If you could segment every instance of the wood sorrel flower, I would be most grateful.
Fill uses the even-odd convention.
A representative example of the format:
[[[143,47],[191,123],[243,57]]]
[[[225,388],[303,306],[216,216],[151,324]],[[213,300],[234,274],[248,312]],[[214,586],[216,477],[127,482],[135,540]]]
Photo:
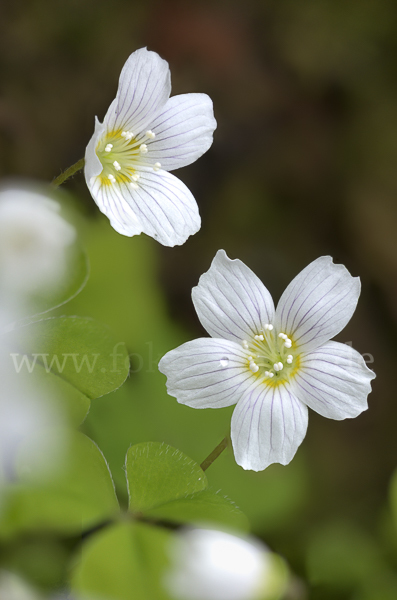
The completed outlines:
[[[132,236],[143,232],[167,246],[183,244],[189,236],[197,232],[201,224],[197,205],[193,196],[185,185],[167,171],[185,166],[193,162],[210,148],[216,123],[213,114],[212,102],[206,94],[189,93],[169,98],[171,90],[169,64],[157,54],[142,48],[130,55],[121,72],[117,94],[109,108],[102,124],[96,119],[95,132],[86,149],[85,162],[85,178],[92,196],[102,212],[108,217],[114,229],[123,235]]]
[[[338,420],[356,417],[367,408],[367,397],[375,374],[367,368],[361,355],[349,346],[328,340],[343,329],[354,312],[360,292],[360,279],[352,277],[343,265],[335,265],[330,256],[321,257],[310,264],[288,285],[275,310],[272,298],[264,285],[246,265],[238,260],[230,260],[224,251],[219,250],[208,272],[201,276],[198,286],[193,289],[192,298],[201,323],[212,337],[191,341],[166,354],[159,363],[159,370],[168,377],[167,390],[179,402],[195,408],[217,408],[237,404],[231,422],[231,437],[237,463],[245,469],[262,470],[272,463],[289,464],[305,436],[308,423],[308,406],[325,417]]]

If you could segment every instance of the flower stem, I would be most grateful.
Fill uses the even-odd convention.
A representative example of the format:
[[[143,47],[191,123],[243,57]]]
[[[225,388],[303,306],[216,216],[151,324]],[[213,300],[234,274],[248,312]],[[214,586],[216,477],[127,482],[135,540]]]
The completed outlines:
[[[201,464],[200,466],[203,471],[205,471],[220,455],[227,446],[228,446],[229,442],[229,435],[227,435],[216,447],[209,455]]]
[[[77,172],[84,168],[85,160],[86,159],[82,158],[74,164],[67,169],[52,181],[51,185],[55,188],[59,187],[62,184],[70,177],[74,175]]]

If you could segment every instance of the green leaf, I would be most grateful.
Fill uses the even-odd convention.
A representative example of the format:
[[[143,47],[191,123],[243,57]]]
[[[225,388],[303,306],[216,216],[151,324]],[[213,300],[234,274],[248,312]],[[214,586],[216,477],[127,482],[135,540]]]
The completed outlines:
[[[216,524],[233,528],[237,530],[248,531],[249,527],[248,520],[233,501],[219,493],[215,493],[210,490],[204,490],[193,495],[173,501],[145,512],[145,516],[151,517],[155,519],[166,520],[178,523],[187,523],[198,524],[202,526],[206,524],[212,525]]]
[[[217,524],[243,530],[248,530],[248,523],[246,518],[234,503],[229,499],[208,489],[208,482],[205,474],[199,465],[180,451],[163,443],[150,442],[137,444],[129,448],[126,458],[126,473],[129,492],[129,507],[133,512],[143,514],[146,518],[172,522],[174,523]]]
[[[116,600],[167,600],[168,598],[163,589],[162,582],[167,563],[167,547],[171,533],[165,530],[138,523],[121,523],[96,533],[88,539],[78,557],[79,564],[74,570],[71,583],[72,591],[78,595]]]
[[[129,448],[126,458],[126,472],[129,495],[129,506],[131,510],[140,512],[195,493],[204,490],[208,485],[206,476],[199,465],[180,451],[163,443],[149,442],[135,445]]]
[[[34,446],[26,445],[18,458],[19,483],[6,487],[3,508],[0,518],[0,535],[5,536],[22,531],[45,530],[67,533],[78,533],[110,518],[120,511],[111,475],[106,462],[100,450],[92,440],[78,432],[59,430],[59,436],[66,443],[56,465],[51,465],[50,471],[44,474],[38,467],[43,462]]]
[[[125,380],[129,371],[129,359],[125,343],[117,341],[107,327],[89,318],[77,317],[59,317],[37,321],[16,329],[8,334],[8,344],[11,349],[9,360],[11,368],[24,375],[34,389],[35,383],[40,385],[40,389],[48,387],[54,395],[63,400],[73,423],[80,423],[88,412],[89,401],[117,389]]]

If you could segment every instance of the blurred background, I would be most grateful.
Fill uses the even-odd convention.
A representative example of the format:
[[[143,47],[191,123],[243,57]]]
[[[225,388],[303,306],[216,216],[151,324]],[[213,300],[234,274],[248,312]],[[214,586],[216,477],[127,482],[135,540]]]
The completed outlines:
[[[296,598],[396,599],[397,595],[397,546],[390,487],[397,460],[395,379],[396,370],[397,268],[397,4],[391,0],[267,0],[191,1],[120,0],[18,1],[2,0],[0,7],[0,177],[24,177],[47,182],[83,156],[94,127],[95,114],[101,121],[116,93],[119,73],[130,52],[145,45],[170,63],[173,93],[203,92],[212,96],[218,127],[211,150],[194,164],[175,173],[194,192],[202,218],[202,230],[181,247],[165,248],[145,236],[129,239],[116,234],[94,204],[81,173],[65,185],[83,217],[83,235],[91,265],[91,278],[81,294],[56,314],[91,316],[110,326],[131,352],[131,377],[120,390],[96,400],[82,428],[101,448],[110,464],[120,498],[126,500],[124,458],[129,445],[143,441],[165,441],[201,462],[229,431],[232,409],[198,411],[181,405],[166,394],[165,379],[156,369],[162,354],[189,339],[205,336],[192,305],[190,292],[220,247],[232,258],[240,258],[260,277],[277,301],[286,285],[309,261],[328,253],[362,281],[362,294],[355,316],[337,340],[354,345],[377,374],[367,412],[353,420],[333,422],[311,412],[308,433],[294,460],[286,467],[275,464],[262,473],[245,472],[235,464],[231,450],[224,453],[208,472],[210,484],[232,498],[249,518],[253,532],[286,558],[297,577]],[[26,540],[0,555],[6,565],[26,570]],[[59,545],[60,565],[66,564],[67,548]],[[44,567],[38,574],[45,586],[51,578]]]

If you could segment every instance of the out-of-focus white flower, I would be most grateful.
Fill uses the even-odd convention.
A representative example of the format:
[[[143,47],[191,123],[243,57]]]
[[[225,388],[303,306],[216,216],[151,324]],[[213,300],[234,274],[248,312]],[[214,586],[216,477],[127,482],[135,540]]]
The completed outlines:
[[[33,589],[28,586],[22,579],[13,573],[6,571],[0,571],[0,600],[42,600]]]
[[[274,555],[262,544],[255,540],[245,539],[221,531],[202,529],[186,529],[175,535],[171,549],[171,566],[165,577],[165,586],[175,600],[252,600],[278,597],[286,582],[286,569],[280,558]]]
[[[169,98],[171,90],[170,71],[167,62],[156,53],[143,48],[130,55],[121,72],[117,94],[109,108],[103,123],[96,120],[95,132],[86,149],[85,162],[85,175],[87,184],[92,196],[102,212],[108,217],[114,229],[123,235],[133,236],[144,232],[164,245],[171,246],[183,244],[189,236],[197,232],[200,227],[200,219],[196,202],[188,188],[168,171],[180,168],[193,162],[210,148],[216,123],[213,114],[212,102],[206,94],[190,93]]]
[[[74,227],[64,220],[59,213],[60,207],[58,203],[38,193],[22,189],[8,189],[0,192],[0,289],[3,295],[13,297],[17,294],[33,294],[45,290],[52,290],[64,276],[66,265],[66,249],[75,241],[76,233]]]
[[[371,389],[370,381],[376,376],[366,365],[361,355],[349,346],[328,340],[344,328],[354,312],[360,292],[360,278],[353,278],[343,265],[335,265],[330,257],[321,257],[310,264],[288,285],[275,310],[272,298],[264,285],[246,265],[238,260],[230,260],[224,251],[219,250],[208,272],[201,276],[198,286],[192,290],[192,298],[201,323],[212,337],[191,341],[166,354],[159,363],[159,370],[168,376],[167,389],[179,402],[195,408],[218,408],[237,404],[232,417],[231,434],[236,461],[245,469],[262,470],[274,462],[288,465],[305,436],[308,423],[308,406],[325,417],[338,420],[356,417],[367,408],[367,397]]]
[[[9,350],[13,345],[13,326],[11,321],[19,319],[17,313],[13,313],[12,318],[7,318],[4,312],[0,310],[0,463],[0,478],[11,479],[15,478],[15,462],[22,445],[27,445],[31,457],[37,457],[35,463],[41,473],[47,473],[63,455],[63,446],[64,442],[60,429],[64,416],[58,403],[38,386],[37,381],[32,382],[35,373],[29,371],[23,359],[20,363],[16,362]],[[5,341],[4,332],[7,332],[7,345]]]

